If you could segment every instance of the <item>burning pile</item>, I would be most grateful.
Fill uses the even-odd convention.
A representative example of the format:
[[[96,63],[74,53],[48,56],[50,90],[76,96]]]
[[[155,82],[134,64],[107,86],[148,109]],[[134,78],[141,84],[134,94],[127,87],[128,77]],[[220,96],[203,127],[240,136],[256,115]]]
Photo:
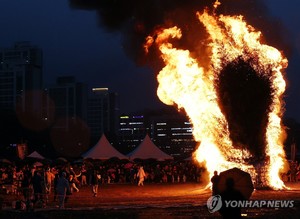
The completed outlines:
[[[110,32],[117,31],[121,33],[125,53],[139,65],[148,65],[152,68],[161,70],[158,76],[159,87],[157,92],[160,100],[166,104],[177,105],[180,109],[184,109],[194,126],[193,135],[200,145],[194,154],[196,160],[205,166],[211,176],[214,170],[222,171],[234,167],[238,167],[252,174],[253,178],[262,181],[263,185],[278,189],[285,187],[279,175],[286,160],[283,148],[283,144],[285,132],[281,124],[283,109],[282,96],[285,90],[285,82],[283,76],[283,71],[287,66],[287,61],[278,50],[263,43],[261,33],[246,23],[244,17],[233,15],[242,14],[253,24],[262,29],[272,26],[264,35],[270,44],[279,48],[286,47],[281,40],[283,31],[278,31],[281,27],[278,22],[273,22],[268,15],[264,2],[259,0],[227,0],[221,3],[217,0],[171,0],[145,1],[135,0],[101,1],[69,0],[71,7],[87,10],[96,10],[99,17],[99,24]],[[156,32],[147,38],[145,48],[140,46],[155,27]],[[209,4],[213,4],[212,12],[202,9]],[[147,57],[144,53],[144,49],[149,52]]]
[[[161,101],[169,105],[176,104],[179,109],[184,109],[193,124],[193,135],[200,145],[194,154],[195,159],[206,167],[211,177],[214,170],[223,171],[230,168],[237,167],[252,174],[253,179],[259,179],[264,185],[276,189],[285,188],[280,177],[280,173],[286,160],[283,145],[285,132],[281,124],[281,119],[283,111],[283,103],[282,96],[285,90],[285,82],[282,71],[287,67],[287,59],[275,48],[261,43],[261,33],[246,23],[242,16],[232,16],[218,15],[205,10],[197,13],[197,17],[207,33],[208,42],[205,57],[197,57],[188,50],[176,48],[175,43],[183,37],[181,29],[176,26],[169,28],[160,28],[151,36],[147,37],[145,48],[148,52],[150,45],[156,45],[160,52],[165,65],[157,76],[159,84],[157,93]],[[219,2],[217,1],[213,7],[217,8]]]

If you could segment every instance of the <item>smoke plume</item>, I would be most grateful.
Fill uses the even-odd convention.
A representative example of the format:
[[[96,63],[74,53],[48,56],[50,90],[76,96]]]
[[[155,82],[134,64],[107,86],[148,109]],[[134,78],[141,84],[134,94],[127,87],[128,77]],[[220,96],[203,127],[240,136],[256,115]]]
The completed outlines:
[[[111,32],[118,32],[122,34],[123,40],[123,46],[127,55],[139,65],[143,65],[147,64],[152,67],[160,68],[156,53],[152,53],[152,56],[146,55],[143,49],[143,45],[146,37],[152,33],[155,28],[177,26],[183,31],[183,38],[181,39],[180,46],[194,52],[195,57],[202,57],[205,50],[206,38],[204,30],[199,22],[196,18],[196,12],[204,10],[207,7],[211,8],[215,0],[156,0],[152,1],[138,0],[87,0],[69,0],[70,7],[75,9],[90,10],[96,11],[98,15],[98,21],[99,27]],[[287,44],[283,40],[283,34],[287,31],[278,31],[283,29],[279,21],[269,16],[267,7],[259,0],[245,0],[241,1],[235,0],[223,0],[216,11],[217,14],[236,15],[243,15],[249,24],[262,31],[265,38],[268,44],[282,50],[287,48]]]

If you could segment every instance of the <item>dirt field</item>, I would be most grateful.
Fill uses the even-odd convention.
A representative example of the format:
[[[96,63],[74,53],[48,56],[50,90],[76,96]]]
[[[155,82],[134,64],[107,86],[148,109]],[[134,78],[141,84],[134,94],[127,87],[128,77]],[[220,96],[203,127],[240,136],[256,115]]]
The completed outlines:
[[[53,202],[53,195],[50,196],[48,205],[44,208],[35,208],[33,212],[27,212],[14,210],[11,206],[11,201],[20,199],[21,197],[12,195],[4,197],[4,203],[6,204],[0,213],[0,218],[48,218],[66,218],[70,219],[77,218],[83,219],[98,218],[103,218],[116,219],[120,218],[153,219],[185,219],[208,218],[220,218],[219,213],[209,213],[206,206],[207,199],[211,196],[211,191],[196,183],[189,183],[187,184],[146,184],[142,187],[129,184],[109,184],[100,186],[98,196],[94,197],[89,186],[80,188],[80,191],[72,194],[66,204],[64,210],[58,209],[57,202]],[[296,205],[292,208],[266,208],[262,209],[254,208],[241,209],[245,218],[300,218],[300,183],[294,184],[289,184],[290,190],[279,191],[263,190],[254,191],[251,198],[253,200],[294,200]]]

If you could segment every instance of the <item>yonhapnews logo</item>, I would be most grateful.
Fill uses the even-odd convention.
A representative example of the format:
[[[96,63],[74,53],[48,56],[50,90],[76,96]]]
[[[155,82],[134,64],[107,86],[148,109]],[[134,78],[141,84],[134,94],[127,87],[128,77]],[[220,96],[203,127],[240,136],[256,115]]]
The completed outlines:
[[[214,195],[216,196],[211,196],[207,201],[208,212],[209,211],[211,213],[213,213],[221,209],[222,205],[222,200],[220,195]]]
[[[213,213],[221,209],[223,204],[225,204],[224,207],[229,208],[290,208],[294,207],[294,200],[225,200],[222,203],[222,199],[220,195],[214,195],[216,196],[211,196],[207,201],[207,205],[209,213]]]

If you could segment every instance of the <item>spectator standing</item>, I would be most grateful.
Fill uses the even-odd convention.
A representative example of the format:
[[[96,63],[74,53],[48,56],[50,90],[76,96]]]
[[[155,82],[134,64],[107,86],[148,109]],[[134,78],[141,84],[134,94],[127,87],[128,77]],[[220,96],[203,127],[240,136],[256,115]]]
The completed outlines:
[[[84,164],[83,166],[82,164],[81,173],[81,186],[87,185],[87,171]]]
[[[49,194],[50,194],[52,185],[52,183],[55,177],[54,172],[53,174],[50,170],[50,168],[47,168],[45,172],[45,179],[46,193]]]
[[[144,184],[143,185],[146,176],[145,172],[143,168],[143,166],[140,166],[139,170],[138,171],[137,176],[139,179],[138,186],[143,186]]]
[[[41,174],[39,171],[35,171],[34,174],[33,179],[32,177],[32,182],[34,194],[34,202],[36,202],[40,200],[42,200],[43,196],[42,198],[43,188],[43,184],[42,186],[43,180]]]
[[[214,175],[211,179],[212,187],[212,195],[214,195],[218,194],[218,190],[217,187],[219,182],[220,176],[219,176],[217,171],[214,171]]]
[[[37,170],[36,165],[34,165],[32,166],[30,172],[31,170],[32,177],[33,177],[36,170]]]
[[[71,192],[72,193],[74,189],[76,192],[79,192],[79,190],[76,185],[76,181],[74,175],[70,174],[69,177],[69,181]]]
[[[297,182],[297,169],[298,165],[297,165],[296,161],[292,161],[290,169],[291,171],[291,182]]]
[[[96,170],[95,169],[92,175],[91,180],[92,188],[93,196],[96,197],[98,192],[98,188],[101,177],[100,173]]]
[[[49,167],[48,167],[45,172],[45,188],[46,198],[46,202],[48,202],[48,197],[51,192],[52,183],[55,177],[55,175],[51,172]]]
[[[57,182],[57,188],[56,186],[57,193],[59,200],[59,208],[62,209],[64,208],[64,205],[67,192],[69,195],[70,191],[70,186],[68,180],[66,178],[66,173],[64,172],[63,171]]]
[[[57,186],[57,185],[59,178],[60,173],[58,171],[55,173],[54,182],[53,180],[54,188],[54,197],[53,201],[56,201],[57,195],[57,188],[56,190]]]
[[[225,219],[237,219],[242,218],[241,213],[241,208],[240,206],[236,206],[232,207],[233,206],[228,206],[224,203],[226,203],[230,201],[236,201],[238,202],[246,199],[244,197],[242,194],[239,190],[235,189],[234,186],[235,183],[233,179],[231,178],[227,178],[226,181],[226,189],[220,194],[222,198],[222,206],[219,212],[222,216]]]
[[[31,194],[30,189],[32,177],[32,175],[30,171],[26,165],[23,169],[23,178],[21,182],[22,194],[23,192],[24,199],[26,203],[30,201],[30,196]]]

